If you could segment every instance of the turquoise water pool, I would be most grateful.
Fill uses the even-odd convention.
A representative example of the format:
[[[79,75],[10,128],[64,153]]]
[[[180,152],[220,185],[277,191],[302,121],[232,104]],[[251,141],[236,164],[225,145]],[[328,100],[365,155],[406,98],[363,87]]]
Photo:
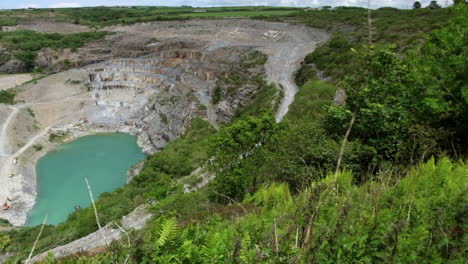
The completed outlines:
[[[136,137],[121,133],[107,133],[82,137],[70,143],[65,144],[50,152],[38,161],[36,168],[37,180],[37,200],[35,205],[28,217],[26,225],[30,226],[41,224],[46,214],[48,214],[47,224],[57,224],[66,220],[69,214],[75,210],[75,206],[86,207],[92,205],[85,181],[87,177],[96,200],[102,192],[110,192],[126,184],[126,172],[134,165],[146,157],[136,143]]]

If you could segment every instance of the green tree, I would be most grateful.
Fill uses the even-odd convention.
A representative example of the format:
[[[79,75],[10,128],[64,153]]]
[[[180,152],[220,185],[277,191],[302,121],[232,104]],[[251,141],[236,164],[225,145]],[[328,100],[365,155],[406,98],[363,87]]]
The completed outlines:
[[[461,6],[455,10],[457,15],[446,28],[434,31],[421,48],[409,52],[402,58],[397,54],[394,46],[371,47],[355,52],[358,65],[340,84],[346,91],[348,97],[346,106],[330,108],[324,124],[330,134],[340,137],[348,126],[354,112],[356,116],[356,123],[349,138],[375,153],[372,164],[387,162],[405,163],[427,158],[431,155],[441,154],[444,150],[456,155],[468,145],[465,135],[468,130],[468,91],[466,70],[468,47],[467,29],[468,25],[467,6]]]
[[[227,126],[222,128],[211,140],[210,145],[210,152],[213,159],[210,166],[211,170],[216,174],[215,180],[210,183],[211,188],[220,194],[225,195],[231,198],[242,198],[246,190],[252,179],[248,177],[250,173],[245,173],[242,166],[245,162],[245,160],[256,152],[260,150],[265,143],[269,142],[279,129],[279,125],[275,121],[273,115],[269,114],[263,114],[258,117],[248,116],[238,120]],[[215,194],[215,200],[226,200]]]
[[[418,9],[422,7],[421,3],[419,1],[415,1],[417,2],[414,2],[413,7],[414,9]]]
[[[433,32],[421,49],[407,57],[409,67],[415,69],[411,73],[411,82],[407,84],[412,88],[412,97],[421,99],[413,102],[414,112],[418,119],[436,129],[444,128],[453,136],[452,143],[446,142],[446,149],[452,149],[452,145],[460,147],[457,151],[465,148],[468,143],[464,135],[468,130],[468,75],[466,67],[468,60],[468,5],[455,7],[457,17],[453,19],[447,27]]]
[[[11,242],[11,238],[7,235],[4,235],[0,236],[0,254],[1,254],[10,250]]]
[[[14,54],[16,58],[24,63],[28,71],[32,70],[34,67],[37,54],[36,52],[27,50],[21,50],[19,51],[18,51]]]
[[[429,9],[437,9],[442,7],[436,2],[438,1],[431,1],[429,5],[428,6]]]

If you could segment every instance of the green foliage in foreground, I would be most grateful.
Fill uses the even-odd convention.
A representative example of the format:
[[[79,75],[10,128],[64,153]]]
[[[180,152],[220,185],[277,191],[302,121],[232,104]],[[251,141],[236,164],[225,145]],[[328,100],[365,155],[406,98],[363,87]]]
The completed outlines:
[[[352,184],[352,175],[348,172],[340,173],[335,181],[333,175],[314,183],[305,191],[292,198],[286,185],[273,184],[245,199],[246,203],[252,203],[259,208],[246,215],[229,220],[214,216],[199,223],[187,226],[179,231],[171,218],[159,218],[149,227],[156,235],[147,237],[148,249],[147,258],[155,263],[165,263],[169,259],[174,263],[289,263],[298,259],[300,263],[374,263],[395,261],[401,263],[420,262],[443,263],[462,263],[464,258],[463,236],[462,229],[467,224],[463,220],[465,210],[467,185],[463,183],[468,171],[465,164],[453,164],[447,159],[443,159],[436,164],[433,160],[412,170],[408,177],[393,184],[392,175],[380,175],[376,181],[357,187]],[[311,241],[306,243],[307,227],[311,227]]]
[[[433,158],[426,163],[412,168],[405,178],[399,179],[390,172],[380,174],[373,180],[359,187],[352,183],[353,175],[347,171],[311,183],[307,189],[296,195],[291,194],[287,185],[274,183],[262,186],[255,194],[247,197],[242,204],[230,205],[226,208],[235,213],[228,217],[213,212],[211,216],[198,218],[195,223],[182,224],[170,213],[158,217],[151,222],[140,237],[141,250],[128,250],[124,245],[111,252],[89,257],[63,259],[61,263],[110,263],[114,260],[129,257],[131,263],[303,263],[464,263],[466,256],[466,216],[467,189],[466,178],[468,166],[462,163],[452,163],[446,157],[436,163]],[[44,263],[59,263],[52,259]]]
[[[11,238],[7,235],[0,235],[0,254],[2,254],[9,251],[10,249]]]
[[[16,94],[16,90],[12,89],[9,89],[5,90],[1,90],[0,93],[0,103],[9,104],[14,104],[15,102],[14,97],[15,99]]]
[[[420,49],[408,51],[403,58],[396,53],[394,46],[379,46],[367,47],[354,52],[358,66],[339,85],[344,88],[348,97],[345,106],[329,108],[325,123],[328,134],[333,137],[340,138],[348,128],[351,115],[356,115],[356,121],[350,136],[350,140],[361,145],[368,154],[361,157],[363,169],[373,170],[385,163],[396,165],[408,164],[425,159],[429,156],[450,154],[454,157],[465,152],[468,146],[466,135],[468,128],[468,92],[466,67],[468,60],[468,7],[459,10],[459,17],[453,19],[447,27],[434,31]]]
[[[26,64],[28,70],[31,70],[34,66],[35,59],[37,55],[37,52],[43,48],[62,49],[68,48],[73,50],[81,47],[88,42],[103,38],[108,32],[85,32],[70,34],[64,34],[64,35],[56,33],[49,34],[45,33],[39,33],[35,31],[27,30],[16,30],[18,31],[6,32],[0,32],[0,44],[9,50],[13,51],[16,58]]]

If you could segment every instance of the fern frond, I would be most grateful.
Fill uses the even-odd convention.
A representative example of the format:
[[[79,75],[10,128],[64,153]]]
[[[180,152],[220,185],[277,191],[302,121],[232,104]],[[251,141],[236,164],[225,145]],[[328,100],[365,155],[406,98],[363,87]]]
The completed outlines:
[[[165,220],[161,227],[161,232],[160,230],[159,238],[155,241],[155,245],[157,248],[162,247],[176,235],[178,229],[177,222],[175,218],[170,218],[166,220]]]

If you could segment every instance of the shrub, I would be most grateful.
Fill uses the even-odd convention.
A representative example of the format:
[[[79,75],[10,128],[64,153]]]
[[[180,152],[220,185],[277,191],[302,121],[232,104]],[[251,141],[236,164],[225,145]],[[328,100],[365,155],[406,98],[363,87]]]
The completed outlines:
[[[43,146],[39,144],[35,144],[34,146],[33,144],[33,148],[37,151],[41,151],[43,148]]]
[[[0,93],[0,103],[9,104],[13,104],[15,103],[14,99],[16,95],[16,91],[12,89],[8,89],[6,90],[1,90]]]

